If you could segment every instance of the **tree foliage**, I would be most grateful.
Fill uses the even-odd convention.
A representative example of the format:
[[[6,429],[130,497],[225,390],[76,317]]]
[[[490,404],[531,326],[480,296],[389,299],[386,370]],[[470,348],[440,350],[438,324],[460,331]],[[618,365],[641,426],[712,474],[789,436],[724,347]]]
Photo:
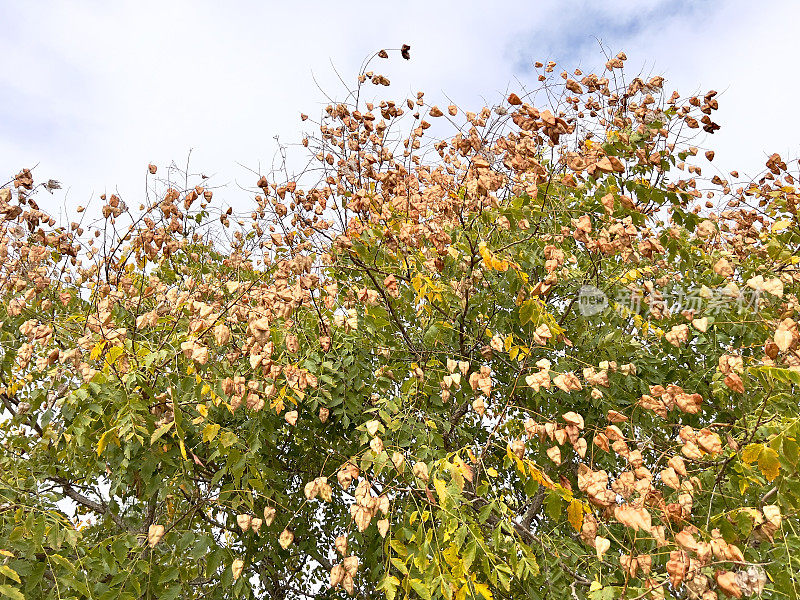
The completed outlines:
[[[716,92],[685,98],[663,91],[663,77],[625,79],[621,54],[600,74],[555,74],[553,62],[541,66],[540,88],[476,113],[427,105],[421,93],[404,104],[360,100],[328,106],[316,132],[303,140],[314,166],[297,178],[278,171],[258,178],[253,213],[226,208],[205,183],[149,166],[149,194],[137,211],[116,195],[103,196],[102,215],[83,211],[80,222],[59,223],[37,206],[32,173],[23,169],[0,193],[0,395],[6,412],[0,428],[0,594],[13,598],[330,598],[347,596],[396,599],[633,598],[797,597],[800,335],[797,328],[800,236],[795,179],[779,155],[770,156],[765,173],[750,182],[712,171],[713,152],[692,147],[693,135],[715,132]],[[427,142],[446,120],[457,130],[454,136]],[[389,84],[385,77],[364,71],[359,86]]]

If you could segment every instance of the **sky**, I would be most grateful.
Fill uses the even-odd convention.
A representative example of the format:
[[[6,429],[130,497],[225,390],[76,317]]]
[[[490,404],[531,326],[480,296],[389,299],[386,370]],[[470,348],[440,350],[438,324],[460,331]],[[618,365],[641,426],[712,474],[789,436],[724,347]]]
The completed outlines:
[[[605,63],[601,48],[612,53],[624,50],[629,58],[626,70],[665,75],[667,87],[686,95],[714,88],[720,92],[716,120],[723,128],[705,143],[716,150],[715,169],[758,173],[771,152],[797,159],[800,121],[793,112],[800,83],[792,74],[798,50],[794,25],[800,16],[800,5],[793,1],[647,0],[492,2],[362,2],[148,1],[16,2],[0,0],[0,59],[5,75],[0,82],[0,184],[22,168],[36,165],[35,180],[59,179],[64,189],[39,199],[43,208],[58,213],[115,191],[132,206],[144,196],[147,163],[164,168],[173,162],[210,176],[225,201],[238,204],[257,180],[252,171],[268,172],[276,159],[278,142],[296,145],[304,128],[299,114],[319,115],[330,99],[342,100],[352,86],[363,60],[377,50],[411,44],[412,60],[404,61],[394,52],[390,60],[373,63],[393,84],[378,90],[380,97],[400,100],[423,89],[429,102],[477,110],[535,83],[533,61],[553,59],[563,68],[589,70]]]

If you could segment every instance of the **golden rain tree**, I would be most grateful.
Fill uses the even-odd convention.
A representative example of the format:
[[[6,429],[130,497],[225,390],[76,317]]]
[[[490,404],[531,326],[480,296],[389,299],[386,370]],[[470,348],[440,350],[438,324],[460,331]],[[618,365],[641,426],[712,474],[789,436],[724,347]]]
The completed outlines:
[[[717,93],[686,97],[665,90],[663,77],[625,77],[621,53],[598,74],[557,72],[555,63],[538,64],[540,88],[510,95],[504,104],[474,112],[428,105],[422,93],[402,102],[366,102],[363,93],[328,107],[304,142],[312,165],[296,178],[277,172],[257,176],[252,210],[236,212],[219,201],[207,183],[149,167],[149,198],[102,197],[102,208],[61,223],[38,206],[32,171],[22,170],[0,192],[0,389],[5,418],[0,422],[0,595],[16,599],[362,598],[467,600],[513,598],[798,598],[798,455],[800,366],[797,167],[774,154],[754,181],[714,170],[712,149],[698,149],[716,129]],[[387,77],[364,71],[358,86],[388,85]]]

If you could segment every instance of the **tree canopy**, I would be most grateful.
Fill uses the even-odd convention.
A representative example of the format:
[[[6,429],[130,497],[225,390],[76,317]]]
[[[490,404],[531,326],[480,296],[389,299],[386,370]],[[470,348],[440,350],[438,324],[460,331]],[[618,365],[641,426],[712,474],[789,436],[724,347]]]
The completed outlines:
[[[42,187],[25,168],[0,193],[0,395],[6,415],[0,424],[0,594],[14,599],[369,598],[405,599],[636,598],[798,597],[800,335],[797,328],[800,230],[794,169],[775,153],[755,180],[716,171],[707,143],[716,128],[717,93],[686,97],[665,91],[663,77],[626,77],[621,53],[598,74],[557,72],[554,63],[540,64],[540,89],[511,94],[503,105],[474,112],[428,105],[422,93],[403,102],[365,102],[366,86],[389,84],[384,76],[365,71],[348,101],[329,105],[303,143],[311,162],[302,174],[258,173],[252,208],[221,200],[205,179],[150,165],[146,198],[102,197],[102,205],[60,223],[39,206]]]

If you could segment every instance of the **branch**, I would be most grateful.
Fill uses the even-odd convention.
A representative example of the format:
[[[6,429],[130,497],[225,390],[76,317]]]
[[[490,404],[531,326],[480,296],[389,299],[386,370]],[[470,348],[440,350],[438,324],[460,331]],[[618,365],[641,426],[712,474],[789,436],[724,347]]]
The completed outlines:
[[[14,406],[10,396],[6,392],[0,393],[0,399],[5,407],[13,416],[17,416],[17,411]],[[36,430],[40,437],[44,434],[34,415],[31,413],[28,417],[28,423]]]
[[[527,529],[530,529],[533,519],[540,510],[544,499],[544,486],[540,485],[522,519],[521,525]]]
[[[108,506],[99,502],[94,501],[75,490],[69,481],[61,477],[52,477],[51,480],[62,487],[66,496],[67,496],[79,504],[99,514],[110,517],[113,522],[119,527],[123,529],[128,529],[123,519],[118,515],[110,511]]]
[[[388,309],[392,319],[398,327],[401,334],[407,345],[409,351],[419,359],[421,358],[420,352],[415,346],[401,320],[396,313],[393,305],[383,289],[373,275],[369,267],[362,261],[358,257],[354,252],[350,252],[350,259],[365,272],[372,282],[376,290],[382,297]]]
[[[332,563],[320,553],[315,544],[309,546],[308,552],[326,571],[330,572],[333,567]]]

